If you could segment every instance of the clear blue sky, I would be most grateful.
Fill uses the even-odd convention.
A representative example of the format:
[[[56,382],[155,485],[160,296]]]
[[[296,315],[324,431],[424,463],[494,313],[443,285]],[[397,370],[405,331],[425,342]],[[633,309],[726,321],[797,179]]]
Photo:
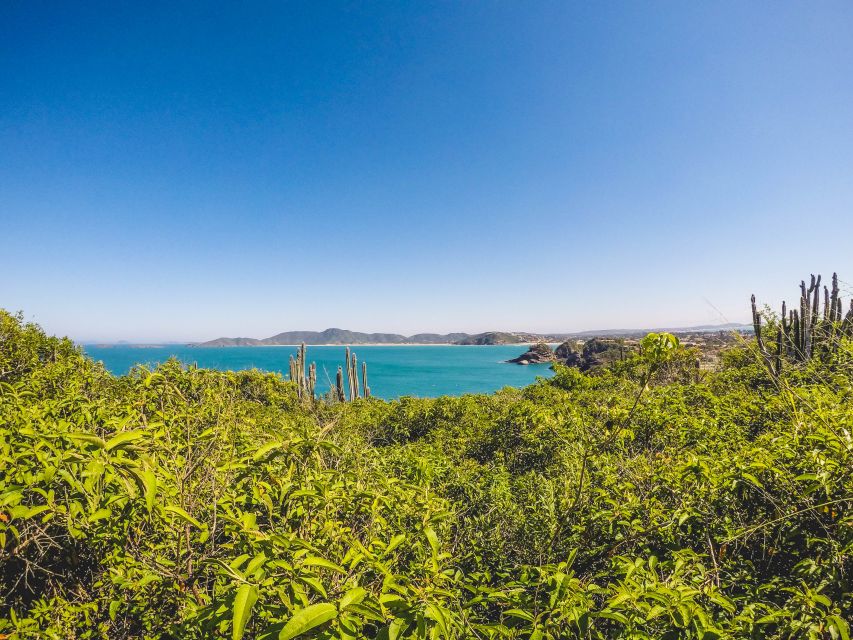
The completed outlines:
[[[337,327],[374,331],[572,330],[694,324],[747,319],[750,292],[776,305],[812,270],[853,278],[853,2],[596,2],[324,3],[45,2],[12,0],[0,5],[0,305],[79,340],[193,340],[225,335],[263,337],[283,330]]]

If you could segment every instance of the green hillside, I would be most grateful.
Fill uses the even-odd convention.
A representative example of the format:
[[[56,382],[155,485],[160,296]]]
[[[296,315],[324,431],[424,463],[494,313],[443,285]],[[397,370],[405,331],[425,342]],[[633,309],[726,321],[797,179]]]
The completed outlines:
[[[298,399],[295,385],[274,374],[185,369],[176,362],[114,378],[65,340],[50,337],[18,316],[0,314],[0,638],[547,638],[848,638],[853,598],[853,353],[834,300],[831,313],[810,332],[808,358],[796,350],[805,325],[760,324],[760,339],[726,351],[716,372],[696,369],[696,355],[668,334],[651,334],[624,360],[587,374],[560,366],[554,379],[492,395],[385,402],[372,398],[343,403]]]

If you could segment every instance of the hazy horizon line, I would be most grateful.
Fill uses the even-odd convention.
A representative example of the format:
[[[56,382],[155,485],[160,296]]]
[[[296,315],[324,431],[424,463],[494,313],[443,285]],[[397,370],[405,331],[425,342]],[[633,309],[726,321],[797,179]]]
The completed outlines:
[[[702,330],[713,331],[717,328],[748,328],[752,325],[748,322],[728,322],[690,325],[664,326],[598,328],[567,331],[537,331],[494,329],[474,332],[466,331],[421,331],[409,334],[391,331],[362,331],[330,327],[322,330],[300,329],[280,331],[274,334],[260,338],[248,336],[219,336],[215,338],[188,340],[167,339],[163,340],[137,340],[125,339],[111,340],[70,338],[77,345],[166,345],[199,344],[225,339],[232,340],[241,339],[266,340],[284,333],[321,333],[331,330],[337,330],[370,335],[398,335],[408,339],[418,335],[430,334],[437,335],[463,334],[469,336],[474,336],[493,333],[525,334],[542,337],[579,336],[600,333],[636,333],[656,331],[673,331],[680,332]],[[258,345],[262,346],[289,346],[287,345]],[[345,346],[342,342],[340,346]]]

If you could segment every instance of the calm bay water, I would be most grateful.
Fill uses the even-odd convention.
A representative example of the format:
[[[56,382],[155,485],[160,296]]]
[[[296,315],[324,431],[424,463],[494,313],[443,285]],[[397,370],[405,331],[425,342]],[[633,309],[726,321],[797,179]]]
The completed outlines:
[[[491,393],[505,386],[522,387],[533,382],[537,376],[548,377],[553,373],[548,365],[521,366],[504,362],[525,352],[528,347],[521,345],[480,346],[438,345],[434,346],[357,346],[353,349],[359,360],[368,362],[368,382],[374,396],[390,399],[402,396],[433,397],[441,395],[461,395],[465,393]],[[126,374],[136,363],[151,366],[174,357],[186,364],[196,364],[200,367],[227,370],[257,369],[288,374],[290,355],[296,353],[296,347],[193,347],[174,345],[152,347],[83,345],[85,352],[94,359],[102,361],[108,370],[117,375]],[[344,365],[345,346],[308,346],[308,361],[317,363],[318,392],[325,392],[334,381],[338,365]]]

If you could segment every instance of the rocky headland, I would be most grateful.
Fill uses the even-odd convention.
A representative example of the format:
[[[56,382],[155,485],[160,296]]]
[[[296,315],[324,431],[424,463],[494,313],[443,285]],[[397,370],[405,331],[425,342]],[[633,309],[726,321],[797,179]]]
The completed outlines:
[[[549,345],[543,342],[540,342],[533,345],[523,354],[515,358],[509,360],[506,362],[523,365],[538,364],[543,364],[556,361],[556,355]]]

